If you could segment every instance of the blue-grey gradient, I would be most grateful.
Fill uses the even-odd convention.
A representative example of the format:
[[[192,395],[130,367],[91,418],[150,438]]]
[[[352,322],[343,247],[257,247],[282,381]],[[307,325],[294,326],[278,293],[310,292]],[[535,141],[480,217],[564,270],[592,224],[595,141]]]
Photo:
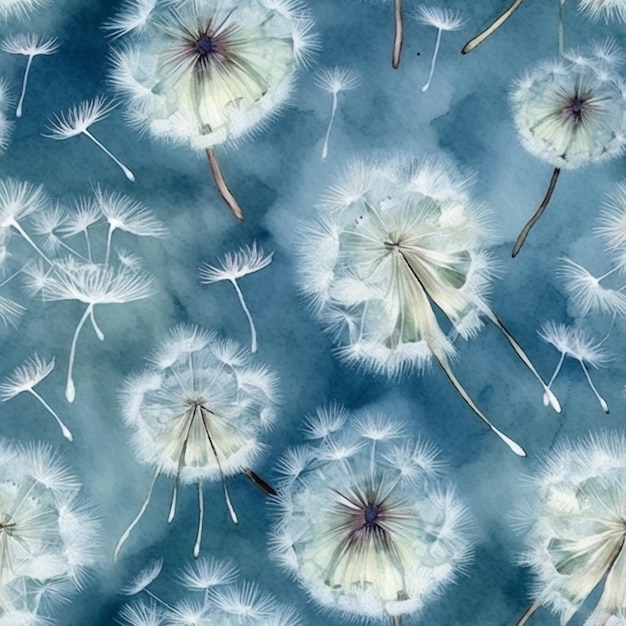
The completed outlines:
[[[56,55],[34,59],[22,118],[18,120],[9,147],[0,158],[0,174],[44,185],[49,195],[63,203],[90,192],[92,184],[142,200],[166,225],[171,235],[165,240],[126,238],[122,232],[118,240],[143,255],[156,280],[153,298],[122,306],[102,306],[99,315],[104,343],[86,326],[78,343],[75,404],[65,403],[64,378],[71,336],[83,309],[77,302],[44,303],[32,299],[17,330],[1,330],[3,376],[34,352],[56,357],[57,369],[38,388],[74,430],[75,443],[66,442],[49,416],[26,394],[0,405],[0,435],[9,439],[46,441],[58,447],[84,483],[85,495],[97,503],[103,523],[99,564],[82,592],[58,613],[61,626],[106,626],[114,623],[123,600],[119,588],[153,557],[163,556],[166,565],[153,590],[174,602],[172,576],[191,559],[197,518],[196,494],[192,486],[182,489],[178,516],[170,526],[166,522],[172,482],[162,478],[146,515],[113,565],[113,547],[146,495],[153,470],[136,462],[129,444],[130,433],[122,422],[118,396],[124,377],[143,368],[145,358],[176,322],[196,323],[247,344],[250,332],[234,291],[227,282],[204,286],[198,280],[198,266],[254,240],[276,255],[270,267],[240,280],[259,333],[259,358],[279,373],[282,401],[278,423],[266,440],[271,447],[256,469],[271,482],[277,460],[286,447],[300,442],[304,415],[334,400],[352,409],[371,405],[410,422],[415,434],[436,442],[474,519],[475,555],[463,574],[409,624],[512,626],[530,603],[531,577],[516,561],[523,546],[509,519],[522,479],[558,441],[624,428],[624,320],[617,319],[608,344],[615,360],[593,375],[612,412],[603,415],[576,362],[568,361],[554,388],[564,408],[560,416],[542,405],[541,390],[496,328],[488,324],[472,341],[460,342],[454,371],[494,422],[529,451],[528,459],[515,458],[472,414],[438,368],[390,382],[344,366],[334,357],[333,346],[300,297],[296,284],[298,222],[314,217],[318,199],[352,157],[404,153],[447,156],[475,173],[474,197],[490,205],[499,243],[492,251],[500,271],[492,289],[491,304],[547,378],[560,355],[537,337],[537,328],[547,320],[575,323],[576,312],[568,307],[563,284],[555,271],[565,254],[599,274],[609,268],[609,260],[592,230],[605,193],[626,176],[624,157],[596,167],[563,172],[549,209],[516,260],[509,258],[513,239],[543,197],[552,169],[529,154],[517,142],[507,95],[512,82],[538,61],[557,55],[558,0],[530,0],[492,37],[468,57],[459,53],[466,40],[503,10],[509,0],[449,0],[445,5],[462,11],[468,22],[460,31],[443,34],[439,63],[429,92],[419,90],[427,77],[436,31],[408,17],[401,69],[392,71],[393,3],[369,3],[358,0],[309,0],[322,45],[310,68],[302,72],[289,108],[263,132],[222,153],[223,170],[248,219],[238,224],[219,198],[203,155],[140,136],[126,124],[120,107],[91,130],[136,173],[133,184],[84,136],[58,142],[43,137],[49,116],[100,94],[114,95],[107,82],[109,44],[101,25],[117,11],[118,1],[56,0],[23,23],[0,24],[0,34],[29,31],[58,36],[62,46]],[[231,524],[218,485],[207,483],[203,554],[234,559],[244,579],[255,580],[282,601],[297,605],[305,625],[343,623],[339,616],[319,612],[292,580],[267,555],[267,533],[272,518],[264,495],[243,477],[229,480],[232,499],[241,519],[238,527]],[[341,96],[327,161],[319,158],[332,100],[312,82],[317,67],[352,66],[362,73],[362,86]],[[578,13],[575,0],[565,3],[565,45],[578,47],[611,35],[624,45],[624,26],[591,22]],[[9,81],[16,99],[26,58],[0,53],[0,75]],[[610,319],[590,314],[584,325],[600,337],[609,330]],[[556,625],[558,620],[543,609],[534,619],[537,624]],[[15,282],[16,299],[28,301]],[[586,608],[571,623],[583,624]]]

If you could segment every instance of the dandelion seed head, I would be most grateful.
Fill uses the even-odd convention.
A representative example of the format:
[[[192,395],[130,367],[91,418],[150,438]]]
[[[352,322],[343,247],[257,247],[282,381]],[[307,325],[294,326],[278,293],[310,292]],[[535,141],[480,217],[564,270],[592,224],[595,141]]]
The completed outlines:
[[[25,181],[21,182],[11,178],[0,180],[0,234],[5,235],[13,223],[25,217],[43,210],[48,206],[48,200],[42,186],[36,187]]]
[[[618,21],[623,23],[626,22],[626,2],[623,0],[579,0],[578,6],[580,11],[592,20],[604,19],[607,23],[612,20]]]
[[[137,594],[144,590],[158,577],[161,572],[163,564],[163,559],[155,559],[134,576],[132,580],[122,588],[121,593],[125,595],[132,596]]]
[[[595,367],[601,366],[607,363],[610,359],[609,353],[602,343],[594,339],[584,328],[568,326],[564,324],[558,324],[554,322],[546,322],[539,331],[539,336],[545,341],[551,344],[560,352],[575,359],[585,362]]]
[[[229,252],[221,259],[219,259],[219,267],[206,263],[199,269],[200,279],[203,284],[208,284],[224,280],[228,280],[233,281],[260,270],[266,267],[271,263],[274,252],[267,254],[253,242],[252,246],[247,246],[234,253]]]
[[[416,19],[425,25],[432,26],[443,31],[454,31],[459,29],[465,24],[465,20],[460,13],[449,9],[442,9],[438,7],[432,7],[418,6],[415,13]]]
[[[37,10],[49,4],[50,0],[0,0],[0,19],[6,22],[11,19],[24,20]]]
[[[355,89],[359,87],[361,79],[360,72],[351,68],[337,67],[325,68],[319,71],[315,77],[315,83],[318,87],[331,94],[336,94],[342,91],[347,91]]]
[[[48,361],[35,354],[20,365],[0,384],[0,400],[6,401],[25,391],[30,391],[51,373],[54,368],[55,363],[54,358]]]
[[[118,14],[103,24],[103,28],[109,36],[115,39],[133,32],[141,34],[145,29],[158,1],[156,0],[127,0],[122,6]]]
[[[624,84],[611,65],[597,57],[570,52],[560,64],[540,64],[512,89],[511,96],[515,126],[522,144],[531,154],[557,168],[572,169],[604,161],[622,155],[626,146],[622,137],[626,124],[626,108],[622,92]],[[601,47],[596,46],[591,54],[614,58],[617,52],[616,47],[606,47],[603,54]]]
[[[50,55],[55,53],[58,49],[60,45],[56,37],[48,38],[33,33],[10,35],[0,43],[0,49],[11,54],[17,54],[31,57],[41,55]]]
[[[49,133],[44,136],[57,140],[64,140],[81,134],[88,130],[91,126],[106,118],[109,114],[118,104],[110,101],[103,96],[97,96],[95,99],[82,102],[78,105],[70,108],[67,113],[56,114],[49,121]]]
[[[416,462],[433,456],[432,448],[419,442],[394,443],[393,438],[375,439],[360,433],[367,417],[349,419],[329,437],[320,439],[308,445],[308,464],[294,479],[291,471],[286,475],[276,503],[275,523],[272,531],[271,552],[278,562],[292,573],[313,599],[325,608],[339,611],[351,618],[387,619],[391,615],[409,615],[417,612],[453,578],[469,554],[466,510],[453,493],[434,471],[420,468]],[[352,453],[346,457],[328,454],[337,441],[353,441]],[[395,433],[399,425],[393,421],[385,428],[381,419],[377,429]],[[406,463],[396,462],[401,457],[413,458],[411,473],[403,472]],[[281,466],[289,469],[291,462],[288,458]]]
[[[229,585],[235,582],[238,577],[237,569],[233,563],[229,561],[221,561],[216,559],[200,558],[185,568],[182,573],[179,579],[181,584],[190,590],[205,590],[216,586],[225,585]]]

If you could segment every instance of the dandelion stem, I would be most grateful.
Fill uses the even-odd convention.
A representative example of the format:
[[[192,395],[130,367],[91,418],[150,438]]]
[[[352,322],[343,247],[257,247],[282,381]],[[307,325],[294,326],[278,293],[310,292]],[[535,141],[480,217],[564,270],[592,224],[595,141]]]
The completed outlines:
[[[86,129],[81,132],[90,139],[108,156],[115,162],[125,175],[131,182],[135,182],[135,177],[131,170],[128,168],[118,159],[99,141]]]
[[[242,470],[246,476],[250,479],[250,481],[268,496],[276,496],[277,494],[276,490],[264,480],[257,475],[252,469],[248,468],[242,468]]]
[[[171,611],[175,611],[175,609],[170,605],[164,601],[155,594],[146,588],[144,588],[143,591],[157,602]]]
[[[333,97],[331,113],[330,120],[327,129],[323,146],[322,153],[322,159],[325,160],[328,155],[328,148],[329,140],[337,109],[338,101],[338,93],[335,91],[333,91]]]
[[[61,429],[63,436],[70,441],[73,441],[73,437],[70,431],[57,414],[43,398],[33,389],[27,390],[39,401],[50,414],[54,417],[58,424]]]
[[[236,218],[243,221],[244,217],[242,210],[237,201],[228,187],[223,176],[215,151],[211,148],[207,148],[206,153],[208,158],[211,171],[218,190],[220,194]]]
[[[392,59],[392,66],[394,69],[398,69],[401,59],[401,54],[403,45],[404,33],[404,22],[403,15],[402,0],[394,0],[394,8],[395,28]]]
[[[517,623],[516,626],[524,626],[536,611],[540,608],[541,604],[537,601],[532,604]]]
[[[77,340],[81,330],[91,311],[94,305],[90,304],[85,310],[77,326],[72,340],[68,367],[67,380],[65,394],[67,401],[71,403],[75,400],[75,387],[72,375],[76,349]]]
[[[199,515],[197,532],[196,539],[194,546],[193,553],[194,558],[198,558],[200,551],[201,542],[202,536],[204,513],[204,504],[203,497],[202,482],[198,481],[197,485],[198,493],[198,503]]]
[[[235,279],[231,279],[230,281],[233,285],[235,289],[239,299],[241,305],[248,320],[251,332],[251,352],[256,354],[257,350],[257,336],[255,326],[250,312],[244,300],[243,295]]]
[[[193,411],[189,417],[188,422],[179,457],[174,482],[170,507],[167,520],[168,524],[172,522],[175,516],[178,489],[181,472],[184,464],[186,451],[192,426],[198,410],[198,406],[194,404]]]
[[[138,513],[124,532],[116,544],[114,551],[113,561],[116,562],[121,549],[133,530],[144,514],[149,504],[158,478],[161,470],[158,467],[155,472],[146,497]]]
[[[609,409],[608,404],[605,399],[601,396],[592,381],[589,373],[589,369],[582,359],[578,359],[579,362],[584,373],[588,383],[601,406],[601,407],[606,414],[609,414]]]
[[[220,475],[223,488],[223,492],[225,500],[231,519],[234,524],[238,524],[238,518],[231,501],[227,486],[225,477],[210,431],[205,413],[211,413],[206,408],[201,406],[200,409],[204,428],[208,438],[209,443],[213,452]]]
[[[16,110],[16,117],[21,118],[22,114],[22,110],[27,84],[29,73],[33,58],[33,55],[29,55],[23,79],[22,87]]]
[[[92,323],[92,326],[99,340],[102,341],[104,340],[104,335],[102,331],[99,327],[95,319],[94,313],[94,309],[93,306],[91,310],[89,316]]]
[[[91,263],[92,260],[92,253],[89,235],[87,229],[85,229],[84,232],[86,241],[88,258]]]
[[[560,371],[565,359],[566,353],[562,352],[559,359],[558,363],[547,385],[550,389]],[[544,406],[547,406],[549,404],[549,400],[548,395],[544,393],[543,400]]]
[[[563,16],[563,9],[565,0],[560,0],[559,9],[559,18],[558,33],[558,37],[559,55],[564,55],[564,39]]]
[[[112,240],[113,231],[116,230],[114,226],[110,225],[108,230],[105,256],[105,260],[104,265],[107,266],[109,261],[110,256],[110,252]]]
[[[612,274],[621,269],[621,268],[618,264],[617,266],[608,271],[604,274],[596,278],[597,282],[599,282],[603,280]]]
[[[547,385],[517,341],[494,313],[487,307],[482,308],[484,313],[492,323],[498,327],[505,337],[517,355],[540,383],[542,385],[544,392],[548,397],[549,403],[555,412],[560,413],[561,409],[560,403],[553,392]]]
[[[422,92],[426,92],[429,89],[434,72],[439,50],[442,32],[442,30],[438,28],[435,47],[431,63],[430,72],[427,81],[423,86],[421,90]]]
[[[530,231],[543,214],[549,203],[556,185],[560,172],[560,168],[555,168],[552,175],[548,189],[539,207],[523,228],[518,236],[512,251],[512,257],[516,257],[523,245]]]
[[[17,221],[13,219],[10,223],[33,249],[50,265],[54,265],[53,263],[34,242],[26,232]]]
[[[91,263],[91,259],[84,256],[63,241],[59,239],[58,242],[60,246],[67,250],[72,254],[84,261],[87,262]]]
[[[487,39],[492,34],[501,26],[506,22],[522,3],[523,0],[514,0],[512,4],[493,22],[476,36],[466,43],[462,50],[462,54],[467,54],[471,52]]]
[[[393,626],[402,626],[403,623],[401,615],[394,615],[393,617],[392,615]]]

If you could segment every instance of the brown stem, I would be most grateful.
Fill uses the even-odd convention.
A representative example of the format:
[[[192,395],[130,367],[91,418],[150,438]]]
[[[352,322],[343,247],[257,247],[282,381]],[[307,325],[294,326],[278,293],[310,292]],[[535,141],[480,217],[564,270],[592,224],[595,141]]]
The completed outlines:
[[[206,152],[209,162],[210,168],[214,178],[217,187],[220,194],[236,218],[243,221],[244,217],[242,210],[237,201],[231,192],[226,183],[220,168],[216,153],[212,148],[207,148]]]
[[[540,608],[541,604],[537,601],[532,604],[517,623],[516,626],[524,626],[536,611]]]
[[[476,36],[466,43],[462,50],[462,54],[467,54],[476,48],[495,31],[506,22],[506,21],[522,3],[523,0],[514,0],[512,4],[493,22]]]
[[[394,0],[395,31],[393,47],[392,67],[397,70],[400,64],[404,35],[404,26],[403,15],[402,0]]]
[[[512,251],[512,257],[516,257],[523,245],[530,231],[543,214],[549,203],[556,185],[560,172],[560,168],[555,168],[552,175],[548,189],[540,205],[529,221],[525,225],[518,236]]]
[[[402,626],[402,616],[400,615],[395,615],[397,616],[393,616],[393,626]]]
[[[255,485],[268,496],[276,496],[277,494],[276,490],[270,485],[256,474],[254,471],[249,468],[241,468],[244,473],[250,480]]]

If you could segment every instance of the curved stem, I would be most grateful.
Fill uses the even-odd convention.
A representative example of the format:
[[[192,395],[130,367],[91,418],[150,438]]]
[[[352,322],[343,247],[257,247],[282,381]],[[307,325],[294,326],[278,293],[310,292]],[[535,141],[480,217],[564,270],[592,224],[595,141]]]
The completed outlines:
[[[121,549],[135,527],[138,523],[145,512],[150,502],[160,471],[158,467],[155,472],[146,497],[138,513],[124,532],[116,544],[114,551],[113,561],[116,562]]]
[[[393,48],[392,59],[392,66],[394,69],[398,69],[401,59],[401,54],[403,45],[404,33],[404,24],[403,15],[402,0],[394,0],[394,10],[395,28]]]
[[[172,522],[175,516],[180,475],[184,465],[186,452],[193,422],[196,416],[197,408],[198,407],[194,406],[193,413],[186,418],[188,420],[182,445],[180,454],[178,460],[169,512],[167,520],[168,524]]]
[[[560,0],[559,11],[558,39],[559,55],[563,56],[564,52],[564,40],[563,17],[563,7],[566,0]]]
[[[401,615],[394,615],[393,617],[392,615],[393,622],[393,626],[402,626],[403,623]]]
[[[104,335],[102,331],[99,327],[95,319],[94,313],[94,309],[93,306],[90,312],[90,319],[92,323],[92,326],[99,340],[102,341],[104,340]]]
[[[23,103],[25,95],[29,73],[33,58],[33,56],[29,55],[23,79],[22,87],[16,110],[16,117],[21,119],[22,113]]]
[[[442,30],[438,28],[435,47],[431,63],[430,72],[427,81],[423,86],[421,90],[423,93],[429,89],[434,72],[438,54],[441,40]]]
[[[193,553],[194,558],[198,558],[200,551],[201,542],[202,536],[204,513],[204,504],[203,497],[202,482],[198,481],[197,485],[198,491],[198,501],[199,515],[197,532],[196,539],[194,546]]]
[[[462,54],[467,54],[474,50],[501,26],[506,22],[522,3],[523,0],[514,0],[512,4],[497,18],[490,25],[469,41],[465,45],[462,50]]]
[[[50,265],[54,265],[53,263],[34,242],[26,232],[16,220],[12,218],[10,225],[18,231],[18,232],[33,249]]]
[[[250,328],[251,334],[251,352],[256,354],[257,350],[257,336],[255,326],[250,312],[246,304],[241,291],[236,281],[237,280],[231,280],[239,299],[241,305],[248,320]]]
[[[338,102],[338,96],[337,92],[333,92],[333,99],[330,119],[326,133],[322,151],[322,159],[325,160],[328,155],[328,148],[329,140],[336,113]]]
[[[276,496],[277,494],[276,490],[264,480],[257,475],[252,469],[248,468],[242,468],[242,470],[246,476],[250,479],[250,481],[268,496]]]
[[[115,162],[125,175],[131,182],[135,182],[135,177],[131,170],[128,168],[118,159],[99,141],[87,130],[83,130],[82,133],[90,139],[108,156]]]
[[[218,190],[220,194],[236,218],[243,221],[244,217],[243,212],[236,199],[228,187],[223,176],[215,151],[211,148],[207,148],[206,153],[208,158],[211,171]]]
[[[109,262],[113,231],[116,229],[113,225],[109,225],[107,236],[106,249],[104,265],[107,266]]]
[[[532,616],[541,606],[538,600],[532,604],[517,623],[516,626],[524,626],[527,622]]]
[[[560,172],[560,168],[555,168],[550,181],[548,189],[539,207],[523,228],[518,236],[512,251],[512,257],[516,257],[523,245],[530,231],[543,214],[549,203],[555,188]]]
[[[556,367],[550,379],[547,384],[548,388],[551,388],[559,373],[564,362],[566,354],[565,352],[562,352]],[[548,396],[544,392],[543,402],[544,406],[548,406],[549,402]]]
[[[63,436],[70,441],[73,441],[73,437],[70,431],[57,414],[43,398],[33,389],[27,390],[38,400],[55,419],[61,429]]]
[[[91,303],[85,310],[75,330],[71,345],[68,369],[65,395],[68,402],[72,403],[75,398],[75,387],[72,375],[78,337],[84,324],[91,312],[93,306]]]

